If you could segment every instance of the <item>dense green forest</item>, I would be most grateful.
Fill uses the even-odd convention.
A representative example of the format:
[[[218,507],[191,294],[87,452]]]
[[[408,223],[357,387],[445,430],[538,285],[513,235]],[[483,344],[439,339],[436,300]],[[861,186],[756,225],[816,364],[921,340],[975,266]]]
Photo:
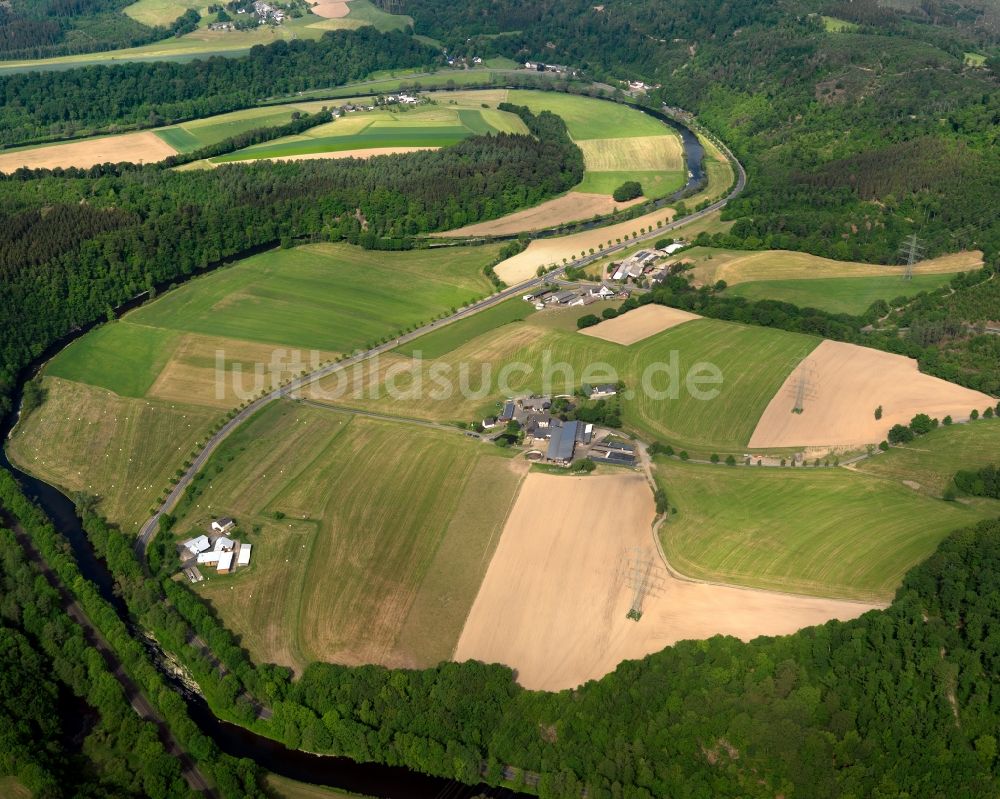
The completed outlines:
[[[198,25],[201,16],[194,10],[183,12],[171,25],[151,27],[141,24],[121,11],[134,0],[12,0],[0,5],[0,60],[15,59],[30,59],[139,46],[172,36],[178,36],[193,31]]]
[[[0,233],[0,410],[19,370],[54,341],[139,294],[252,248],[306,236],[345,241],[372,248],[397,249],[412,246],[413,235],[498,217],[564,192],[583,178],[582,154],[570,139],[561,117],[511,106],[534,135],[503,134],[472,137],[450,148],[373,158],[226,165],[213,170],[176,172],[160,166],[110,165],[88,169],[20,171],[0,181],[0,215],[7,220]]]
[[[130,539],[91,514],[84,504],[85,527],[98,552],[106,557],[132,613],[188,664],[218,711],[294,746],[396,764],[474,782],[483,774],[496,783],[504,766],[539,776],[538,790],[543,797],[633,797],[914,796],[980,797],[1000,790],[995,719],[1000,709],[996,686],[1000,519],[955,533],[905,579],[891,607],[848,622],[832,622],[778,638],[760,638],[748,644],[726,637],[678,644],[643,659],[624,663],[612,674],[572,691],[549,693],[522,690],[506,667],[448,663],[421,671],[314,664],[294,683],[287,669],[255,665],[189,587],[170,579],[172,551],[158,543],[150,564],[160,578],[146,577],[134,557]],[[45,525],[17,494],[8,479],[0,482],[2,501],[38,529]],[[185,643],[197,631],[228,670],[225,676],[206,653]],[[257,720],[245,691],[267,704],[275,714],[270,721]],[[58,547],[58,537],[49,529],[43,533]]]
[[[995,69],[967,67],[964,52],[976,49],[991,55],[990,67],[1000,66],[997,9],[972,3],[922,4],[909,13],[878,6],[873,2],[835,3],[751,0],[679,0],[665,9],[659,0],[596,5],[588,0],[479,0],[458,4],[443,0],[409,0],[402,8],[415,19],[415,31],[437,37],[456,52],[499,53],[522,60],[529,58],[583,67],[592,78],[640,78],[659,86],[649,98],[691,110],[735,151],[749,171],[748,190],[725,210],[725,218],[741,220],[736,231],[752,246],[799,249],[840,259],[895,263],[904,236],[917,233],[928,256],[969,246],[1000,251],[1000,90]],[[825,30],[819,12],[844,15],[859,26],[836,34]]]
[[[215,57],[183,63],[168,62],[136,63],[0,75],[0,147],[127,127],[152,127],[247,107],[265,99],[320,87],[329,87],[365,77],[375,71],[429,65],[440,57],[435,50],[400,32],[380,33],[369,27],[351,31],[329,31],[317,40],[300,39],[253,47],[248,55],[238,58]]]

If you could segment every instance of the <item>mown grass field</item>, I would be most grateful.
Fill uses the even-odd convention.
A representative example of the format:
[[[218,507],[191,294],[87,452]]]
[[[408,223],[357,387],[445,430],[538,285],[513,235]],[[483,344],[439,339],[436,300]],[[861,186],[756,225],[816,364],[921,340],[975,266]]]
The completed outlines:
[[[643,188],[643,196],[653,199],[669,195],[681,188],[686,183],[686,175],[681,171],[632,171],[628,170],[616,171],[589,171],[585,172],[583,181],[575,187],[575,191],[610,195],[617,188],[627,181],[638,181]]]
[[[124,13],[141,23],[150,26],[167,25],[175,20],[189,8],[201,11],[204,10],[200,2],[184,2],[180,0],[137,0],[123,9]]]
[[[767,328],[751,327],[705,319],[688,322],[629,346],[618,345],[546,324],[547,310],[519,322],[511,322],[466,341],[431,364],[425,360],[416,372],[410,360],[400,357],[385,367],[392,372],[392,392],[385,391],[386,372],[366,375],[358,383],[328,378],[312,390],[317,399],[414,417],[446,421],[477,419],[494,410],[498,401],[511,394],[533,391],[571,392],[583,383],[624,381],[632,396],[625,394],[624,424],[650,440],[659,439],[707,456],[711,451],[742,453],[763,410],[794,366],[818,344],[819,339]],[[719,389],[718,397],[702,400],[686,388],[687,374],[705,364],[712,364],[723,374],[721,386],[701,385],[702,390]],[[430,369],[443,378],[448,389],[437,391]],[[582,315],[590,309],[573,309]],[[570,314],[559,322],[570,323]]]
[[[528,90],[511,90],[508,95],[510,102],[519,105],[526,105],[534,111],[548,110],[564,118],[570,134],[574,140],[626,138],[645,136],[668,135],[670,129],[654,118],[634,109],[604,100],[569,94]]]
[[[183,534],[201,528],[211,517],[226,513],[237,519],[254,545],[254,563],[234,576],[208,576],[198,588],[258,661],[283,663],[299,669],[315,659],[356,664],[370,662],[399,666],[426,666],[450,657],[525,469],[493,447],[452,433],[356,417],[282,400],[267,407],[223,444],[207,469],[209,487],[185,510],[177,529]]]
[[[362,250],[348,245],[322,244],[266,252],[195,280],[128,315],[127,320],[137,325],[295,347],[347,352],[406,327],[422,322],[493,291],[481,268],[496,256],[496,246],[473,250],[415,251],[388,254]]]
[[[341,152],[359,149],[405,147],[443,147],[452,145],[470,136],[503,131],[525,133],[526,128],[521,120],[512,114],[494,109],[462,107],[456,102],[453,106],[423,106],[407,111],[376,110],[369,112],[357,112],[328,124],[311,129],[302,134],[283,138],[250,147],[212,159],[213,163],[260,158],[275,158],[329,152]]]
[[[727,294],[754,300],[768,299],[791,303],[801,307],[811,307],[836,313],[861,314],[876,300],[891,300],[897,297],[911,297],[923,291],[931,291],[948,283],[952,276],[948,274],[914,275],[910,281],[896,275],[878,276],[872,277],[755,281],[738,284],[727,290]]]
[[[219,410],[194,405],[121,397],[103,389],[54,377],[45,377],[43,383],[49,394],[44,404],[20,422],[7,448],[12,460],[25,470],[55,484],[70,494],[79,491],[100,497],[99,511],[126,530],[137,531],[176,471],[188,457],[211,423],[219,417]]]
[[[1000,419],[978,419],[971,423],[938,428],[906,445],[892,448],[887,452],[858,463],[857,470],[865,474],[900,482],[909,481],[917,486],[915,490],[935,496],[941,496],[959,469],[975,470],[990,464],[1000,465]],[[1000,516],[1000,503],[984,502],[996,507],[996,513]],[[966,499],[962,501],[981,502]]]
[[[926,497],[902,485],[837,468],[774,468],[688,464],[658,457],[654,475],[677,510],[659,530],[669,562],[685,576],[812,595],[889,601],[905,572],[929,555],[948,533],[991,515],[982,508],[971,508]]]
[[[453,350],[461,344],[511,322],[521,321],[536,313],[533,305],[518,298],[513,298],[489,308],[473,316],[462,319],[438,330],[429,333],[397,349],[397,353],[414,358],[418,351],[423,358],[438,358]]]
[[[181,152],[189,152],[256,128],[277,126],[290,122],[294,111],[299,110],[295,105],[283,105],[247,109],[205,118],[156,130],[156,135]]]

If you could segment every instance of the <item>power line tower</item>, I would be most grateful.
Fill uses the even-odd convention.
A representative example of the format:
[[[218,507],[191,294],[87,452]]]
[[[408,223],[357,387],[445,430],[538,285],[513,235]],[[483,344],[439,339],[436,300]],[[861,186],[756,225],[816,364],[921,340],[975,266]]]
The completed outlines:
[[[650,596],[658,596],[662,593],[664,586],[664,577],[653,555],[641,547],[629,547],[626,578],[628,586],[633,590],[633,598],[627,618],[637,621],[642,617],[644,600]]]
[[[794,401],[792,413],[802,414],[807,400],[816,400],[818,396],[818,376],[814,366],[803,359],[798,365],[795,372],[795,376],[787,391]]]
[[[912,234],[906,239],[904,244],[899,251],[904,260],[904,280],[911,280],[913,275],[913,270],[914,264],[922,257],[923,248],[915,234]]]

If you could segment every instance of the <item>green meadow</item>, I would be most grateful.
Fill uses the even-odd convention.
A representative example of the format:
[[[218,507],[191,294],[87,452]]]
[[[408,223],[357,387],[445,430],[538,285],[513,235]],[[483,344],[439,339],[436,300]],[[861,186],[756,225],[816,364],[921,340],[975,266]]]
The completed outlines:
[[[410,357],[419,352],[423,358],[438,358],[450,352],[463,343],[511,322],[522,321],[536,312],[533,305],[519,298],[513,298],[493,306],[472,316],[464,318],[423,336],[398,348],[395,352]]]
[[[576,191],[611,195],[617,188],[627,181],[637,181],[641,184],[644,198],[654,199],[671,194],[681,188],[686,183],[686,177],[683,172],[672,170],[657,171],[587,171],[582,182],[575,187]]]
[[[657,457],[655,475],[675,510],[659,530],[668,561],[685,576],[805,594],[888,601],[906,572],[929,555],[949,532],[1000,512],[1000,503],[994,503],[993,513],[982,507],[968,507],[924,496],[901,484],[838,468],[779,468],[692,464]]]
[[[137,325],[302,348],[347,352],[402,329],[431,318],[493,291],[481,268],[496,256],[496,246],[474,250],[423,250],[388,254],[362,250],[348,245],[328,244],[265,252],[199,278],[128,315],[128,321]]]
[[[947,284],[954,275],[948,274],[920,274],[907,281],[896,275],[848,278],[829,278],[752,281],[731,286],[727,289],[726,294],[754,300],[768,299],[791,303],[801,307],[811,307],[835,313],[861,314],[876,300],[891,300],[897,297],[911,297],[923,291],[930,291]]]
[[[672,135],[669,128],[654,118],[634,109],[604,100],[568,94],[527,90],[513,90],[508,93],[509,102],[520,105],[526,105],[534,111],[549,110],[563,118],[567,125],[570,135],[576,140],[622,138],[645,136]]]

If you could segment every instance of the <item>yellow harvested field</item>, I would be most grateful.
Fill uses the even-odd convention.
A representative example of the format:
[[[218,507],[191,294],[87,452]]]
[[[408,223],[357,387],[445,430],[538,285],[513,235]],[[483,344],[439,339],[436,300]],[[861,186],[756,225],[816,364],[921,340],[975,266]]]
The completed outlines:
[[[612,672],[622,660],[640,658],[681,640],[707,638],[721,633],[749,640],[760,635],[780,635],[832,619],[852,619],[874,606],[867,604],[723,586],[685,580],[668,574],[655,547],[651,525],[655,515],[652,494],[644,476],[633,474],[574,477],[532,473],[526,478],[458,643],[454,659],[503,663],[515,669],[518,682],[529,689],[562,691]],[[634,595],[628,584],[629,567],[637,562],[636,549],[652,561],[662,587],[658,596],[646,598],[639,622],[626,618]]]
[[[312,5],[312,12],[318,16],[330,19],[339,19],[345,17],[350,11],[348,3],[343,0],[320,0]]]
[[[364,148],[342,151],[310,153],[291,155],[268,159],[241,159],[225,163],[244,163],[248,161],[263,160],[288,161],[295,161],[325,159],[366,158],[382,155],[388,155],[413,152],[425,150],[436,150],[441,148],[437,147],[411,146],[413,147],[386,147]]]
[[[717,251],[696,249],[692,254],[697,253],[696,264],[692,271],[696,284],[709,284],[721,279],[732,285],[750,281],[850,277],[864,277],[894,275],[902,276],[905,267],[876,265],[857,262],[838,261],[805,253],[779,250],[752,252]],[[916,274],[933,274],[957,272],[980,268],[983,263],[983,253],[977,250],[955,253],[920,262],[913,267]]]
[[[612,225],[565,236],[533,240],[524,251],[502,262],[494,268],[496,273],[507,285],[516,285],[535,276],[539,267],[548,267],[562,264],[564,258],[570,260],[580,257],[581,252],[589,252],[590,248],[598,249],[601,244],[607,246],[609,241],[615,243],[626,236],[632,239],[633,233],[656,228],[658,223],[668,223],[676,213],[670,208],[664,208],[636,218]]]
[[[627,312],[612,319],[605,320],[596,325],[578,331],[585,335],[623,345],[629,345],[688,321],[703,318],[694,313],[657,304],[648,304]]]
[[[497,219],[465,226],[439,234],[444,237],[456,237],[502,235],[542,229],[572,222],[585,221],[597,216],[605,216],[615,211],[644,201],[643,196],[620,204],[607,195],[571,191],[563,196],[544,202],[534,207],[510,214]]]
[[[680,138],[674,135],[662,135],[625,138],[583,140],[576,143],[583,153],[586,171],[641,171],[680,170],[684,169],[683,151]]]
[[[151,131],[144,131],[114,136],[96,138],[62,144],[44,146],[0,154],[0,172],[9,173],[21,167],[34,168],[79,167],[84,168],[107,162],[139,162],[150,163],[159,161],[178,152]]]
[[[972,409],[982,410],[996,402],[987,395],[919,372],[916,360],[847,343],[824,340],[789,376],[767,406],[749,442],[749,448],[790,447],[806,446],[851,448],[881,442],[894,424],[908,424],[914,415],[922,412],[938,419],[950,414],[955,421],[967,420]],[[807,386],[802,413],[793,413],[799,386],[804,378]],[[881,405],[884,411],[880,420],[874,419],[874,410]]]
[[[314,369],[324,362],[335,359],[340,353],[321,351],[307,351],[250,341],[193,334],[184,334],[146,395],[150,398],[227,409],[233,408],[245,400],[257,396],[264,388],[269,389],[301,372],[303,368]]]

